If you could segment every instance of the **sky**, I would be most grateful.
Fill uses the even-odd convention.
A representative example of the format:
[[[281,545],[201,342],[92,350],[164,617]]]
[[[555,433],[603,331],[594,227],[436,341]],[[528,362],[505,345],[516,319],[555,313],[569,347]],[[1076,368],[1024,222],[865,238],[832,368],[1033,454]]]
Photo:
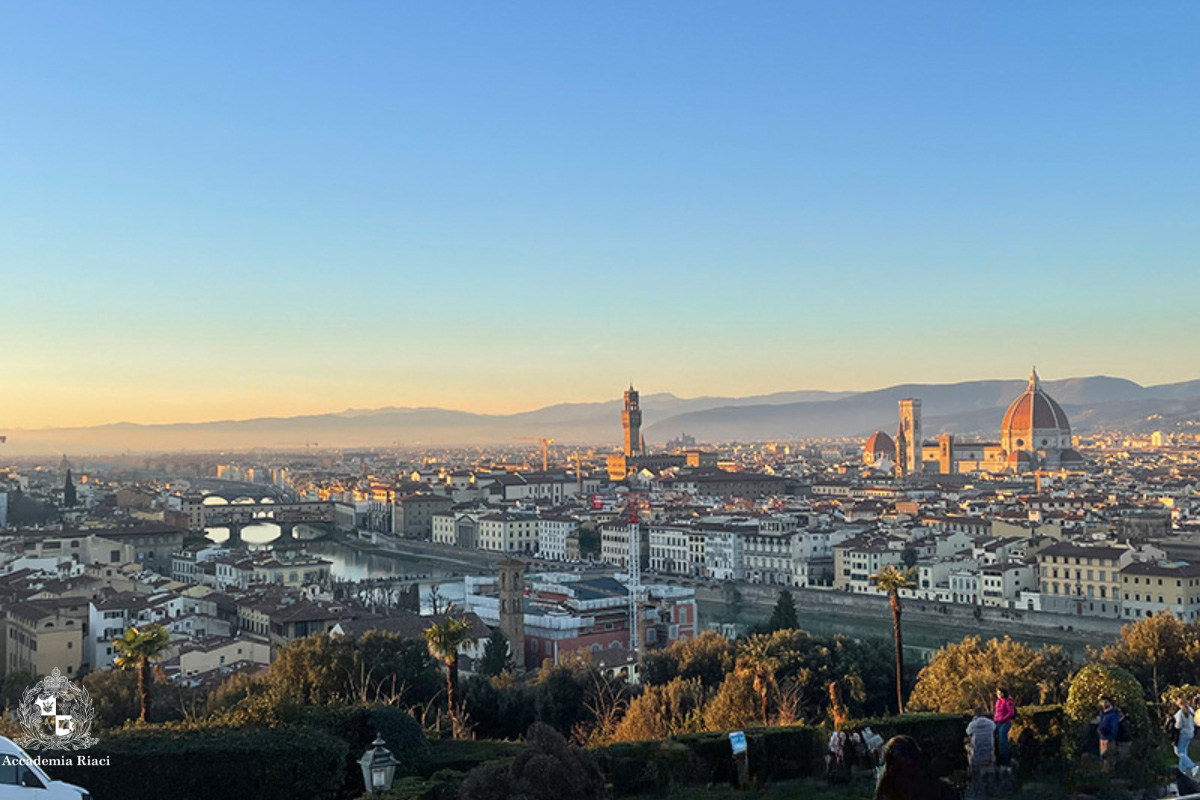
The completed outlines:
[[[0,430],[126,421],[161,422],[276,416],[390,406],[439,406],[494,413],[616,397],[627,383],[683,396],[752,394],[795,389],[860,390],[900,383],[1024,377],[1034,362],[1045,379],[1108,373],[1148,384],[1200,378],[1200,108],[1196,2],[816,3],[621,2],[587,3],[22,3],[0,3]]]

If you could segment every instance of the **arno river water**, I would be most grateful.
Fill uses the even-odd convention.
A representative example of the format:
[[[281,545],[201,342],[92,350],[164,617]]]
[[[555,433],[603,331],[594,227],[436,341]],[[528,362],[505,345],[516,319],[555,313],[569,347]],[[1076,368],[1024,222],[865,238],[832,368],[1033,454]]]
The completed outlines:
[[[462,574],[476,570],[448,561],[398,554],[381,555],[364,552],[334,541],[313,541],[306,545],[307,551],[332,562],[331,573],[335,579],[359,581],[372,578],[403,577],[415,578],[420,582],[422,599],[426,598],[434,585],[438,586],[440,595],[451,602],[461,601],[463,595]],[[802,629],[817,635],[841,634],[855,639],[880,638],[890,641],[892,636],[891,615],[867,618],[859,616],[824,612],[820,614],[801,613],[800,620]],[[948,641],[959,641],[963,637],[961,631],[944,631],[938,625],[907,619],[904,624],[905,647],[908,657],[923,660]],[[739,628],[769,616],[769,609],[747,608],[738,613],[725,604],[702,602],[698,603],[701,625],[710,622],[734,623]],[[263,525],[246,527],[242,533],[243,541],[250,547],[264,547],[279,534],[275,526]],[[1039,632],[1032,629],[1027,636],[1015,637],[1033,646],[1057,643],[1052,631]],[[319,535],[321,531],[298,526],[295,537],[301,541]],[[229,536],[225,528],[211,528],[206,534],[215,541],[223,541]],[[1068,645],[1064,648],[1076,658],[1083,656],[1083,645]],[[979,635],[987,637],[989,632],[981,630]]]
[[[437,584],[440,597],[449,602],[461,602],[464,592],[461,574],[466,571],[450,562],[425,559],[398,554],[382,555],[366,553],[336,541],[309,541],[305,546],[306,551],[332,562],[330,571],[335,580],[358,581],[376,578],[416,578],[420,585],[421,598],[426,602],[432,587]],[[244,528],[241,535],[244,543],[252,549],[265,548],[278,536],[278,528],[268,525],[255,525]],[[320,535],[322,531],[301,525],[296,528],[295,537],[302,542]],[[205,534],[214,541],[223,542],[229,537],[226,528],[209,528]]]

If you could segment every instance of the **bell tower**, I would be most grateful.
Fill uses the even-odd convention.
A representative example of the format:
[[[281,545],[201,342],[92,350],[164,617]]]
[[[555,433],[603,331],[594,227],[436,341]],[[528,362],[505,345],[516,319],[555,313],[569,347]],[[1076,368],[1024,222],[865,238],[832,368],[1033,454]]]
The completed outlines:
[[[640,454],[644,451],[640,429],[642,420],[638,393],[631,383],[629,388],[624,394],[624,408],[622,412],[622,424],[624,432],[623,454],[627,457]]]
[[[921,399],[907,398],[899,401],[900,428],[898,433],[897,450],[897,460],[903,458],[905,474],[912,475],[923,472],[923,437],[921,427]],[[900,456],[900,437],[904,440],[904,457]]]
[[[524,615],[525,596],[524,585],[524,562],[513,558],[506,558],[497,565],[499,581],[499,618],[500,628],[509,642],[510,660],[521,673],[525,670]]]

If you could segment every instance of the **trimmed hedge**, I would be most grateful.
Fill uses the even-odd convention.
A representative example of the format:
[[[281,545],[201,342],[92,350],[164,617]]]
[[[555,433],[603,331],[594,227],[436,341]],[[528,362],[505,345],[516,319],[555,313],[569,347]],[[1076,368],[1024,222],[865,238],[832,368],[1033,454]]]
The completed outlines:
[[[670,740],[615,744],[591,751],[618,795],[648,793],[689,785],[734,783],[735,771],[728,734],[711,732],[679,736]],[[775,728],[751,728],[746,730],[751,775],[760,783],[820,775],[825,769],[824,757],[831,730],[824,727],[795,726]],[[869,726],[886,740],[901,734],[913,737],[930,757],[930,771],[941,777],[966,769],[965,730],[972,717],[962,714],[916,713],[899,716],[854,720],[844,729],[857,731]],[[1028,728],[1032,732],[1021,758],[1043,770],[1060,767],[1061,734],[1063,723],[1062,706],[1023,707],[1018,710],[1017,729]]]
[[[343,779],[341,797],[356,797],[365,790],[358,760],[371,746],[377,734],[382,736],[387,747],[399,762],[396,773],[397,780],[404,776],[421,774],[428,767],[431,753],[430,745],[419,723],[408,713],[398,708],[385,706],[375,707],[354,706],[313,708],[302,718],[305,725],[322,730],[343,740],[348,745]]]
[[[915,739],[930,759],[930,771],[936,776],[945,776],[957,771],[966,769],[967,761],[964,746],[966,728],[972,718],[970,714],[930,713],[910,713],[905,715],[854,720],[846,725],[844,729],[857,731],[868,726],[886,741],[897,735],[906,735]]]
[[[445,770],[467,772],[483,763],[492,762],[511,763],[522,749],[522,744],[515,742],[484,740],[468,740],[434,739],[430,743],[430,754],[420,774],[427,778],[439,771]]]
[[[594,750],[593,755],[618,795],[661,791],[678,786],[713,783],[735,783],[736,776],[728,734],[712,732],[682,735],[669,740],[616,744]],[[827,737],[820,728],[794,726],[777,728],[752,728],[745,730],[751,774],[760,782],[776,781],[820,774],[824,767],[822,758],[823,744]]]
[[[346,742],[324,731],[299,727],[258,729],[222,727],[192,728],[169,726],[148,726],[111,731],[102,736],[99,743],[80,755],[111,759],[108,766],[49,767],[50,777],[85,787],[96,800],[246,800],[291,800],[302,797],[311,800],[333,800],[342,786],[348,748]]]

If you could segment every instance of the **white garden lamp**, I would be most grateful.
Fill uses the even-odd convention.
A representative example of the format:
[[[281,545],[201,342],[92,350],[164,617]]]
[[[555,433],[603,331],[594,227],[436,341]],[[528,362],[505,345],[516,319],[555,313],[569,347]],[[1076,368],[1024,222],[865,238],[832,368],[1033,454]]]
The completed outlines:
[[[380,795],[388,791],[393,784],[396,768],[399,763],[393,755],[386,747],[382,736],[377,734],[372,746],[358,762],[362,770],[365,787],[374,794]]]

